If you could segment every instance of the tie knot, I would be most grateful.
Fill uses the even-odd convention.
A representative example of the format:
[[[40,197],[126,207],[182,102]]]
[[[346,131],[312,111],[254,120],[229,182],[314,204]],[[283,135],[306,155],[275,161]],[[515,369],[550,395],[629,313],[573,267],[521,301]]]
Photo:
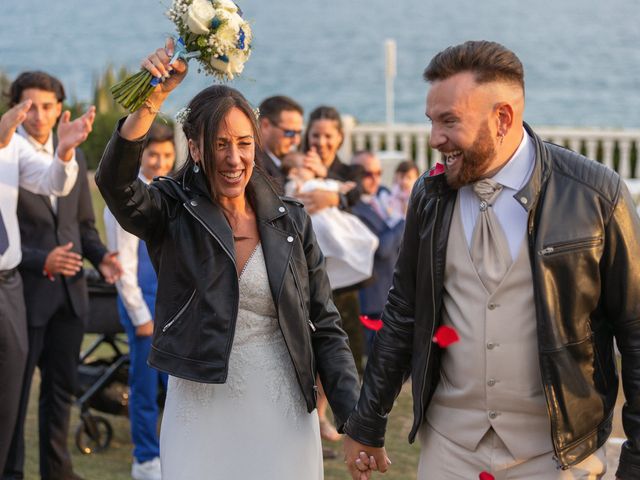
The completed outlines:
[[[503,186],[494,180],[490,179],[483,179],[473,184],[473,188],[474,192],[484,204],[486,209],[487,206],[492,206],[499,193],[502,191]],[[482,208],[482,202],[481,205]]]

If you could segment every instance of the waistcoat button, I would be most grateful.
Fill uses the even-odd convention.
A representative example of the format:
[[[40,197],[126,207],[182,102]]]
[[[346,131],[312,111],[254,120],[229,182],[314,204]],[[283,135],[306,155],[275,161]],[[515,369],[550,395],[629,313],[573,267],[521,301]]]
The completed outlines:
[[[294,239],[292,236],[288,236],[287,238],[287,242],[292,243]]]

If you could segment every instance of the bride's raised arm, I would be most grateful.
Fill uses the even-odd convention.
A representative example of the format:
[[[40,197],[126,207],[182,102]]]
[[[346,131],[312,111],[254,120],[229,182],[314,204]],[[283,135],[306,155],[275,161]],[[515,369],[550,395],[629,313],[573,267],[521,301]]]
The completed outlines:
[[[160,48],[145,58],[141,63],[141,67],[147,70],[156,78],[162,79],[148,99],[144,102],[143,106],[127,117],[121,128],[120,135],[127,140],[135,140],[145,135],[150,128],[163,102],[168,96],[183,80],[187,72],[187,64],[180,58],[169,64],[174,53],[174,43],[172,38],[168,38],[164,48]]]

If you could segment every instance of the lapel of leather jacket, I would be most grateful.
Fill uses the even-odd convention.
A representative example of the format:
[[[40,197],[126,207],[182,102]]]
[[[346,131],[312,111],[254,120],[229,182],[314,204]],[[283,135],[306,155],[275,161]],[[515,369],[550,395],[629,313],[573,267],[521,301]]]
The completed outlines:
[[[262,174],[255,170],[250,181],[255,193],[256,203],[255,208],[259,231],[273,300],[277,306],[286,273],[295,242],[300,242],[293,221],[289,215],[287,207],[269,184]]]
[[[235,248],[233,240],[233,233],[220,207],[213,203],[207,189],[206,180],[203,172],[195,173],[191,170],[186,172],[182,182],[182,192],[188,192],[182,200],[185,207],[219,243],[235,265]]]

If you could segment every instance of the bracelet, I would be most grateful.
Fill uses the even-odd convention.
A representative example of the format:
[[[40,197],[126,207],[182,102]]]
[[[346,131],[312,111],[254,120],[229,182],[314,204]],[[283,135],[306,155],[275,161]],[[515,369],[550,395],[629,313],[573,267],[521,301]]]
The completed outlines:
[[[148,109],[150,113],[155,115],[159,113],[160,113],[160,109],[153,104],[150,100],[151,99],[146,99],[142,105]]]

